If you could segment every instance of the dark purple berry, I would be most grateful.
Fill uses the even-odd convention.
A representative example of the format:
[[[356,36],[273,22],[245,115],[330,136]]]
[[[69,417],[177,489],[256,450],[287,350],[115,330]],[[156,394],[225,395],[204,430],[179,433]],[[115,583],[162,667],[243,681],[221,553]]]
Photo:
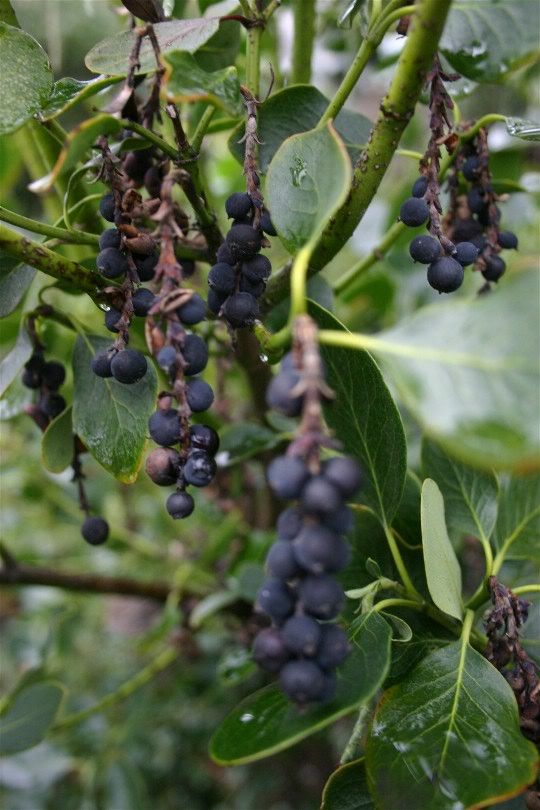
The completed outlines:
[[[171,486],[177,482],[181,468],[181,457],[177,451],[168,447],[160,447],[151,451],[146,460],[145,466],[146,472],[153,482],[159,486]]]
[[[240,292],[248,293],[256,299],[260,298],[264,294],[266,287],[265,281],[253,281],[249,279],[244,276],[241,276],[239,288]]]
[[[22,377],[22,381],[25,386],[31,389],[36,389],[40,387],[42,382],[42,374],[45,366],[45,362],[42,354],[34,353],[25,365]]]
[[[485,195],[478,187],[472,187],[467,196],[468,205],[471,212],[477,214],[484,210],[486,206]]]
[[[208,283],[212,289],[216,290],[219,293],[228,295],[234,292],[236,285],[236,273],[234,269],[231,265],[223,263],[218,263],[210,269],[208,277]]]
[[[282,541],[294,547],[294,555],[299,565],[311,574],[334,573],[344,569],[350,560],[350,550],[346,541],[341,537],[323,526],[314,524],[305,526],[293,542]]]
[[[101,199],[99,205],[99,210],[102,217],[106,220],[110,222],[114,222],[115,218],[115,200],[114,195],[112,192],[104,195]]]
[[[149,289],[141,287],[135,291],[132,297],[133,308],[135,315],[144,317],[148,315],[150,309],[156,301],[156,297]]]
[[[246,325],[255,319],[259,313],[257,302],[253,296],[246,292],[239,292],[230,296],[225,302],[223,309],[223,314],[226,320],[234,327],[238,328]]]
[[[298,591],[298,596],[306,612],[321,620],[329,620],[335,618],[343,608],[345,597],[343,589],[339,583],[329,575],[324,574],[319,576],[311,575],[306,576],[300,583]]]
[[[281,456],[274,459],[270,464],[267,471],[267,479],[270,487],[278,497],[285,500],[289,500],[298,498],[303,489],[305,484],[309,477],[309,471],[305,463],[301,458],[292,456]]]
[[[305,660],[295,660],[285,664],[280,673],[279,680],[280,686],[284,693],[293,701],[301,705],[318,699],[325,686],[325,677],[323,672],[313,661]]]
[[[119,382],[123,384],[133,384],[140,380],[145,374],[147,370],[147,361],[145,356],[139,351],[132,349],[124,349],[116,354],[111,362],[111,369],[113,377]]]
[[[474,263],[478,255],[479,251],[478,247],[471,242],[466,241],[456,244],[454,254],[453,252],[453,257],[457,262],[464,267]]]
[[[354,522],[353,513],[344,503],[340,509],[336,511],[324,516],[323,522],[326,527],[339,534],[345,534],[351,530]]]
[[[92,517],[88,516],[84,521],[81,528],[81,533],[84,539],[91,545],[98,545],[102,544],[107,540],[109,532],[109,525],[103,518],[96,516]]]
[[[105,312],[104,319],[105,325],[108,330],[115,333],[119,331],[117,327],[117,324],[123,314],[118,310],[112,307]]]
[[[210,455],[215,456],[219,448],[220,440],[217,433],[212,427],[202,424],[194,424],[189,427],[190,446],[193,448],[207,451]]]
[[[453,234],[453,239],[455,243],[463,241],[471,241],[482,234],[482,226],[474,219],[471,218],[465,219],[458,220],[454,227]]]
[[[400,219],[407,227],[416,227],[425,223],[429,215],[429,209],[425,200],[414,197],[409,197],[402,205],[400,209]]]
[[[270,261],[267,257],[261,254],[258,254],[242,264],[242,275],[253,282],[265,281],[270,275],[272,269]]]
[[[140,281],[145,282],[151,281],[154,277],[155,271],[159,258],[158,253],[151,253],[150,255],[144,256],[134,256],[134,260],[138,276]]]
[[[51,390],[57,390],[64,383],[66,374],[63,364],[55,361],[52,361],[45,363],[42,373],[42,384]]]
[[[300,380],[300,375],[295,370],[282,369],[277,375],[273,377],[267,389],[266,396],[266,401],[269,407],[287,416],[293,417],[297,416],[301,413],[303,401],[302,395],[293,395],[293,390],[297,387]]]
[[[117,248],[109,247],[101,251],[96,258],[96,264],[97,268],[102,275],[109,279],[113,279],[125,274],[128,269],[128,262],[124,255]]]
[[[183,476],[186,483],[198,487],[205,487],[211,482],[216,472],[216,464],[212,456],[202,450],[195,450],[189,455],[183,470]]]
[[[321,626],[318,621],[309,616],[299,616],[290,617],[285,623],[282,628],[283,639],[289,652],[298,657],[303,656],[311,657],[315,655],[321,638]]]
[[[266,566],[268,574],[279,579],[287,580],[292,579],[301,573],[301,570],[296,559],[293,547],[291,542],[284,540],[277,540],[270,548],[266,560]]]
[[[50,419],[54,419],[64,411],[66,407],[66,401],[61,395],[54,393],[48,393],[40,398],[39,405],[40,410]]]
[[[277,533],[278,539],[285,540],[293,540],[299,533],[303,525],[303,515],[297,507],[290,507],[279,514],[277,521]]]
[[[123,162],[123,169],[127,176],[138,184],[142,184],[144,180],[145,175],[151,164],[151,149],[143,149],[127,153]]]
[[[498,245],[504,249],[518,249],[518,239],[515,233],[508,231],[501,231],[498,235]]]
[[[98,376],[102,378],[108,378],[112,377],[111,364],[113,354],[108,351],[104,351],[97,354],[92,358],[91,365],[92,371]]]
[[[434,261],[440,256],[441,248],[439,241],[434,237],[425,235],[421,235],[414,238],[411,242],[409,248],[409,252],[413,261],[425,264],[429,264]]]
[[[267,210],[263,210],[260,221],[260,227],[267,235],[272,236],[277,236],[277,232],[271,220],[269,212]]]
[[[502,277],[506,269],[506,265],[503,259],[498,255],[495,254],[483,257],[485,262],[485,268],[482,272],[482,274],[487,281],[496,282]]]
[[[280,630],[276,628],[270,627],[262,630],[258,633],[254,640],[252,651],[253,660],[263,669],[272,673],[277,673],[289,659],[289,655],[284,643]]]
[[[178,308],[177,312],[178,316],[184,325],[194,325],[199,323],[204,320],[206,313],[206,304],[202,297],[198,293],[194,293],[183,305]]]
[[[119,249],[121,244],[121,235],[120,231],[116,228],[112,228],[104,231],[99,239],[99,244],[100,252],[108,248],[112,248]]]
[[[343,497],[339,489],[330,481],[321,475],[312,478],[307,482],[301,493],[301,505],[304,511],[310,514],[322,516],[334,513],[340,509],[343,503]]]
[[[350,648],[349,642],[346,634],[340,626],[333,624],[326,624],[321,626],[321,637],[316,657],[317,662],[324,670],[333,669],[339,666],[346,658],[349,652]]]
[[[164,447],[170,446],[180,442],[182,435],[178,411],[174,409],[170,408],[169,409],[157,410],[150,416],[148,425],[150,435],[154,442]]]
[[[323,477],[337,487],[345,498],[350,498],[359,490],[363,482],[363,475],[362,470],[358,463],[352,458],[345,456],[336,456],[324,462],[322,466],[322,471]]]
[[[227,298],[227,294],[222,294],[217,292],[217,290],[210,288],[208,292],[207,304],[209,309],[213,314],[218,315],[220,311],[223,304]]]
[[[235,192],[229,196],[225,203],[225,209],[228,217],[232,219],[242,219],[252,213],[252,201],[250,195],[245,192]]]
[[[426,176],[420,176],[413,185],[411,193],[412,197],[417,198],[423,198],[427,190],[428,184],[428,180]]]
[[[144,174],[143,183],[151,199],[160,197],[162,178],[160,168],[157,166],[150,166]]]
[[[208,410],[211,406],[214,400],[214,393],[212,387],[206,382],[198,378],[188,380],[186,387],[186,396],[187,402],[192,412],[196,413]]]
[[[184,370],[185,376],[192,376],[203,371],[207,364],[208,360],[208,349],[204,340],[200,336],[193,334],[189,334],[185,337],[182,349],[182,354],[187,365]]]
[[[184,491],[178,491],[171,494],[167,499],[166,504],[166,508],[170,516],[175,519],[182,519],[188,517],[194,511],[194,500],[190,494]]]
[[[226,237],[226,243],[235,261],[250,259],[261,249],[261,235],[259,231],[246,224],[238,224],[232,226]]]
[[[428,284],[440,293],[449,293],[455,291],[461,286],[464,276],[464,271],[462,265],[452,257],[445,256],[438,259],[428,267],[427,276]]]
[[[294,606],[294,602],[290,591],[286,584],[278,579],[267,579],[258,591],[257,599],[257,603],[260,609],[269,615],[274,621],[279,622],[283,621],[292,613]]]
[[[223,263],[228,264],[232,266],[236,263],[236,261],[231,252],[227,244],[223,242],[217,251],[216,255],[217,263]]]
[[[462,166],[462,172],[465,178],[469,181],[473,181],[476,179],[477,173],[480,167],[480,162],[478,156],[471,156],[465,160]]]

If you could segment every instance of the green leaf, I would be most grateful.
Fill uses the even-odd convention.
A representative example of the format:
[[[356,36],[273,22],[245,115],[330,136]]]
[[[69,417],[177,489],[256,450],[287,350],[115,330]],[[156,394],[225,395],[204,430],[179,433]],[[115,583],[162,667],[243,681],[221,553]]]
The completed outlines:
[[[499,489],[497,479],[493,473],[476,470],[447,455],[441,447],[428,440],[424,440],[422,447],[422,462],[424,473],[438,484],[444,498],[445,514],[449,537],[455,547],[459,546],[465,535],[470,535],[487,541],[491,534],[496,520]]]
[[[8,24],[15,27],[20,27],[16,16],[11,4],[10,0],[0,0],[0,21]]]
[[[0,755],[9,755],[33,747],[42,741],[54,721],[62,703],[65,691],[61,684],[51,680],[32,683],[16,691],[9,701],[7,706],[0,716]]]
[[[423,482],[422,490],[421,509],[422,541],[425,567],[428,588],[434,602],[440,610],[457,619],[461,619],[463,612],[461,596],[461,570],[453,548],[449,539],[445,521],[445,509],[443,497],[435,481],[428,478]]]
[[[521,477],[513,476],[503,481],[501,487],[497,520],[493,536],[493,541],[497,550],[503,552],[505,559],[521,559],[535,561],[540,564],[540,474],[535,474]]]
[[[465,77],[483,82],[499,81],[509,72],[533,59],[538,52],[538,31],[540,27],[540,6],[536,0],[514,0],[510,3],[491,0],[455,0],[452,5],[440,43],[440,49],[454,68]]]
[[[393,643],[407,643],[411,641],[413,636],[413,632],[412,629],[408,623],[400,617],[382,610],[381,614],[393,626],[394,630],[397,635],[393,635],[392,640]]]
[[[388,669],[391,633],[388,624],[377,616],[368,621],[356,639],[356,644],[343,667],[338,672],[338,687],[336,697],[327,704],[312,706],[302,713],[284,696],[277,686],[267,686],[243,700],[224,720],[215,732],[210,743],[210,755],[217,763],[225,765],[240,764],[261,759],[283,750],[350,713],[369,700],[383,681]]]
[[[377,366],[368,352],[323,345],[321,351],[327,370],[327,381],[336,396],[325,408],[325,418],[343,444],[345,452],[361,460],[368,479],[362,498],[377,514],[382,522],[389,525],[400,503],[406,474],[406,444],[401,418]],[[314,303],[309,301],[309,312],[320,328],[345,330],[344,326],[331,314]]]
[[[46,469],[53,473],[59,473],[66,469],[72,463],[74,452],[74,440],[72,424],[72,408],[68,407],[61,414],[51,421],[42,437],[41,446],[41,457],[43,465]]]
[[[73,403],[73,431],[79,436],[90,452],[103,467],[121,481],[129,483],[136,479],[147,435],[147,421],[154,409],[157,390],[157,379],[153,364],[148,360],[148,369],[144,377],[134,385],[124,385],[113,379],[102,379],[93,374],[90,365],[92,356],[110,346],[110,340],[94,336],[79,335],[74,346],[73,359],[74,384]]]
[[[191,53],[195,52],[217,32],[219,25],[219,17],[167,21],[155,24],[153,27],[163,55],[179,50]],[[125,31],[104,40],[93,47],[85,57],[86,66],[91,72],[119,76],[126,76],[130,57],[136,36],[133,31]],[[146,36],[141,45],[137,74],[142,74],[154,71],[156,67],[154,52],[149,40]]]
[[[486,469],[528,469],[537,467],[540,449],[537,421],[540,404],[539,366],[535,341],[531,339],[531,325],[538,321],[539,277],[535,271],[518,273],[502,283],[492,294],[471,300],[451,301],[423,308],[391,329],[370,338],[370,346],[382,362],[403,401],[429,435],[443,445],[447,451],[476,466]],[[518,319],[510,314],[517,311],[521,314]]]
[[[63,78],[55,82],[50,96],[45,106],[41,111],[41,117],[45,120],[53,119],[84,100],[113,85],[120,81],[121,77],[114,77],[100,76],[95,79],[83,81],[69,77]]]
[[[0,318],[4,318],[16,309],[27,291],[35,276],[36,270],[30,266],[20,263],[14,258],[2,253],[0,256]]]
[[[14,346],[10,352],[4,357],[0,364],[0,396],[2,396],[21,371],[24,365],[29,359],[33,351],[33,347],[24,324],[20,329]]]
[[[364,758],[350,762],[334,771],[326,783],[322,796],[321,810],[376,810],[369,790],[365,771]]]
[[[224,461],[228,467],[276,447],[284,440],[283,436],[258,424],[246,423],[241,423],[228,426],[221,435],[220,454],[226,454]]]
[[[2,78],[2,93],[0,97],[0,136],[17,130],[46,104],[52,87],[52,72],[48,56],[35,39],[25,32],[16,27],[0,22],[0,74]]]
[[[329,103],[328,99],[315,87],[308,85],[294,85],[274,93],[258,110],[258,136],[262,143],[259,149],[259,165],[262,172],[266,172],[270,163],[282,143],[292,135],[314,129]],[[357,158],[360,151],[367,142],[372,125],[371,121],[362,115],[343,109],[335,119],[334,125],[353,161]],[[229,139],[229,148],[239,162],[243,163],[243,146],[239,142],[244,132],[243,122],[232,133]]]
[[[195,52],[194,59],[203,70],[210,71],[218,71],[234,64],[241,44],[241,26],[234,20],[225,20],[221,19],[218,30]],[[208,9],[215,16],[217,10],[215,6]],[[224,14],[230,13],[225,10]]]
[[[481,655],[462,641],[456,641],[426,657],[403,682],[386,693],[376,713],[366,749],[366,764],[369,783],[377,805],[386,808],[444,810],[488,806],[499,798],[516,795],[535,778],[537,757],[535,746],[524,738],[520,731],[517,705],[511,688],[501,674]]]
[[[239,115],[242,110],[242,103],[240,93],[240,87],[236,68],[231,66],[221,70],[210,72],[200,68],[192,54],[176,51],[168,54],[164,59],[167,69],[165,78],[167,99],[177,102],[190,102],[205,101],[221,108],[233,115]]]
[[[536,142],[540,141],[540,124],[532,121],[511,117],[506,118],[506,125],[508,133],[512,136],[527,141],[532,141]]]
[[[291,136],[280,146],[269,167],[266,184],[266,201],[272,217],[272,221],[285,247],[292,254],[316,239],[334,212],[343,202],[348,192],[352,175],[351,165],[342,143],[331,124],[329,123],[323,128]]]

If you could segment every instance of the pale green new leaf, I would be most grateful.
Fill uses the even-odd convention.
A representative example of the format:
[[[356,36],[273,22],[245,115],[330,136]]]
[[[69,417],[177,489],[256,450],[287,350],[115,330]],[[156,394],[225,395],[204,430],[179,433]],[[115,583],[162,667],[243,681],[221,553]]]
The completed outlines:
[[[434,602],[440,610],[457,619],[461,619],[463,612],[461,596],[461,570],[446,530],[444,500],[436,482],[428,478],[423,482],[421,504],[422,543],[427,584],[430,594]]]

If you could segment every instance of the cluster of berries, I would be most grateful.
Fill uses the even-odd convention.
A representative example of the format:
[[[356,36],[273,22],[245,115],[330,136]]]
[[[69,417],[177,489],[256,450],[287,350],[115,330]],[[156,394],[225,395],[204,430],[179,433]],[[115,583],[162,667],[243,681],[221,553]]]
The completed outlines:
[[[300,439],[289,448],[292,453],[274,459],[268,469],[268,484],[279,498],[298,502],[280,514],[277,524],[277,540],[270,548],[266,562],[268,577],[259,591],[257,602],[259,608],[271,618],[273,625],[258,632],[253,645],[253,659],[268,672],[279,673],[279,683],[284,693],[300,706],[312,701],[328,701],[334,696],[336,685],[335,668],[345,660],[349,649],[347,635],[333,620],[339,615],[345,600],[343,589],[333,576],[347,565],[351,553],[344,535],[352,528],[352,514],[346,503],[360,488],[363,476],[359,465],[350,457],[334,456],[321,463],[318,457],[304,458],[300,453],[303,444]],[[301,388],[302,372],[295,368],[292,354],[284,358],[284,366],[269,388],[268,403],[283,413],[296,416],[303,407]]]
[[[36,350],[25,365],[22,377],[23,384],[28,388],[35,390],[39,389],[39,400],[36,407],[37,411],[33,412],[33,416],[36,422],[45,429],[49,421],[60,415],[66,409],[66,400],[57,392],[65,380],[65,368],[62,363],[55,361],[45,361],[42,351]]]
[[[263,234],[277,235],[268,212],[264,209],[260,211],[254,207],[252,198],[248,192],[235,192],[226,200],[226,211],[228,216],[233,219],[233,223],[217,253],[217,262],[210,270],[208,277],[209,288],[208,307],[216,315],[222,315],[232,328],[239,328],[249,324],[258,317],[258,300],[266,289],[266,283],[271,273],[271,264],[268,258],[260,253],[261,248],[269,244]]]

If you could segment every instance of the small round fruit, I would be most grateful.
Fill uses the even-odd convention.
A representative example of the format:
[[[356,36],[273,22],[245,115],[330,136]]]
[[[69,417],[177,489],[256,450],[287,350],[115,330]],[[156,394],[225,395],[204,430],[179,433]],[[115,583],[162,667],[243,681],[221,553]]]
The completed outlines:
[[[84,521],[81,528],[81,533],[84,539],[91,545],[98,545],[102,544],[107,540],[109,532],[109,525],[102,517],[96,516],[88,516]]]
[[[135,291],[132,297],[132,302],[135,316],[146,317],[154,303],[156,302],[156,297],[149,289],[141,287]]]
[[[101,252],[107,248],[112,248],[119,249],[121,244],[121,232],[116,228],[111,228],[104,231],[101,235],[99,239],[99,246]]]
[[[123,384],[133,384],[140,380],[145,374],[147,370],[147,362],[146,358],[141,352],[131,349],[124,349],[116,354],[112,360],[111,365],[112,376],[119,382]]]
[[[350,498],[359,490],[363,482],[363,473],[359,464],[352,458],[345,456],[336,456],[325,461],[322,467],[322,471],[323,477],[337,487],[345,498]]]
[[[114,195],[112,192],[104,195],[101,199],[99,205],[99,210],[102,217],[106,220],[110,222],[114,222],[115,218],[115,200]]]
[[[252,659],[263,669],[272,673],[278,673],[289,658],[289,654],[285,646],[281,632],[277,628],[269,627],[260,631],[255,638],[252,649]]]
[[[426,236],[422,235],[414,238],[409,245],[409,252],[413,261],[425,264],[429,264],[434,261],[440,256],[441,250],[441,246],[438,240],[431,236]]]
[[[191,495],[184,491],[179,490],[179,491],[172,493],[167,499],[166,504],[166,508],[170,516],[174,519],[182,519],[188,517],[194,511],[194,501]]]
[[[298,592],[298,596],[306,612],[321,620],[329,620],[335,618],[343,608],[345,597],[343,589],[339,583],[329,575],[324,574],[319,576],[308,575],[301,581]]]
[[[486,206],[485,195],[479,188],[473,187],[469,192],[467,196],[467,200],[470,211],[474,213],[478,214],[484,210]]]
[[[232,226],[226,237],[226,243],[235,261],[250,259],[261,249],[261,233],[247,224],[238,224]]]
[[[498,235],[498,244],[504,249],[518,249],[518,239],[515,233],[508,231],[501,231]]]
[[[186,387],[186,396],[187,402],[192,412],[196,413],[208,410],[211,406],[214,400],[214,393],[212,388],[208,383],[203,380],[196,378],[188,381]]]
[[[265,281],[260,280],[255,282],[242,275],[240,279],[239,292],[248,293],[255,299],[260,298],[264,294],[266,287]]]
[[[471,242],[465,241],[456,244],[453,258],[457,261],[464,267],[474,263],[478,255],[479,251],[478,247]]]
[[[266,560],[266,566],[268,574],[279,579],[286,580],[292,579],[299,575],[301,571],[295,556],[294,550],[291,543],[285,540],[277,540],[269,549]]]
[[[323,522],[326,527],[339,534],[345,534],[351,530],[354,522],[353,514],[352,510],[344,504],[339,510],[323,517]]]
[[[150,416],[148,424],[150,436],[156,444],[166,447],[179,443],[182,436],[178,410],[170,408],[156,411]]]
[[[146,472],[153,482],[159,486],[173,486],[177,481],[180,473],[181,465],[181,457],[177,451],[168,447],[160,447],[151,451],[146,460],[145,467]]]
[[[482,236],[482,227],[478,221],[472,218],[458,220],[454,227],[453,234],[453,239],[455,243],[463,241],[471,241],[476,237]]]
[[[128,263],[126,257],[117,248],[109,247],[101,251],[96,258],[96,264],[97,268],[102,275],[109,279],[117,278],[125,274],[128,269]]]
[[[289,652],[296,656],[306,656],[310,657],[314,656],[317,651],[319,643],[321,639],[321,624],[310,616],[299,616],[290,617],[284,624],[282,629],[283,639]]]
[[[116,333],[118,332],[117,324],[123,314],[118,310],[112,307],[110,307],[105,313],[104,317],[105,327],[110,331]]]
[[[57,390],[64,383],[66,374],[64,365],[62,363],[54,361],[50,361],[44,364],[42,375],[42,382],[49,390]]]
[[[350,559],[350,550],[347,542],[340,536],[331,531],[326,527],[315,524],[304,526],[297,538],[292,542],[282,541],[293,546],[295,559],[302,568],[312,574],[335,573],[345,568]]]
[[[464,176],[468,181],[472,181],[476,179],[477,173],[480,167],[480,162],[478,156],[471,156],[465,160],[462,166],[462,172]]]
[[[204,340],[199,335],[189,334],[185,337],[182,349],[182,354],[186,364],[184,371],[186,376],[192,376],[203,371],[207,364],[208,360],[208,349]]]
[[[265,256],[261,254],[258,254],[242,264],[242,275],[253,282],[265,281],[270,276],[272,268],[270,260]]]
[[[259,313],[257,302],[255,298],[250,294],[246,292],[239,292],[230,296],[226,301],[223,307],[223,314],[227,321],[234,327],[238,328],[246,325],[255,319]]]
[[[257,604],[259,608],[270,616],[275,621],[279,623],[283,621],[293,612],[294,602],[290,591],[285,582],[278,579],[272,578],[266,580],[258,591],[257,598]]]
[[[322,516],[331,514],[339,510],[342,506],[343,502],[343,498],[339,489],[330,481],[326,477],[319,475],[311,478],[306,484],[301,493],[301,505],[304,511],[310,514]]]
[[[427,221],[429,214],[429,209],[425,200],[414,197],[410,197],[401,205],[400,212],[400,219],[407,227],[416,227],[422,225]]]
[[[161,192],[162,175],[159,167],[154,165],[149,167],[144,174],[143,183],[150,197],[155,199],[159,197]]]
[[[32,389],[36,389],[41,386],[42,378],[42,374],[45,364],[45,363],[42,353],[34,353],[24,366],[22,381],[25,386]]]
[[[190,446],[194,449],[204,450],[214,457],[219,449],[220,440],[219,436],[215,430],[211,427],[203,424],[192,424],[189,429]]]
[[[206,313],[206,304],[203,298],[198,293],[194,293],[187,302],[178,308],[177,313],[183,324],[189,326],[197,324],[204,320]]]
[[[293,395],[292,392],[297,386],[300,380],[300,376],[298,372],[294,370],[282,369],[278,374],[273,377],[266,391],[266,400],[267,404],[270,408],[290,417],[294,417],[300,415],[302,409],[303,399],[302,395]]]
[[[39,407],[42,412],[46,414],[50,419],[54,419],[64,411],[66,407],[66,401],[61,395],[54,393],[49,393],[40,398]]]
[[[274,459],[270,464],[267,471],[267,479],[270,487],[278,497],[286,500],[290,500],[298,498],[304,487],[309,477],[309,471],[305,463],[301,458],[292,456],[281,456]]]
[[[277,232],[273,224],[268,211],[267,210],[263,210],[260,221],[260,226],[264,233],[270,236],[277,236]]]
[[[422,175],[417,179],[413,185],[411,192],[412,197],[417,198],[423,198],[427,190],[428,184],[428,180],[426,176]]]
[[[151,281],[154,277],[157,264],[159,260],[159,257],[157,253],[153,253],[146,256],[134,256],[134,260],[138,276],[141,282],[146,282]]]
[[[196,450],[189,454],[183,472],[184,479],[186,483],[197,487],[204,487],[209,485],[216,473],[216,464],[212,456],[201,450]]]
[[[228,264],[232,266],[236,263],[236,259],[233,256],[226,242],[223,242],[217,251],[216,255],[217,263],[223,263]]]
[[[157,362],[160,367],[161,368],[169,372],[173,371],[176,365],[177,359],[177,354],[176,350],[173,346],[167,345],[160,349],[156,357]]]
[[[440,293],[449,293],[456,290],[461,286],[464,276],[464,271],[462,265],[452,257],[445,256],[438,259],[428,267],[427,278],[429,285]]]
[[[230,295],[234,292],[236,285],[236,273],[233,266],[222,262],[211,267],[208,276],[208,283],[211,288],[222,294]]]
[[[279,681],[280,687],[287,696],[296,703],[301,705],[317,699],[324,689],[325,683],[325,679],[323,671],[313,661],[305,660],[297,660],[286,663],[280,672]]]
[[[495,254],[484,257],[485,264],[485,268],[482,272],[482,274],[487,281],[496,282],[502,277],[506,269],[506,265],[503,259],[498,255]]]
[[[218,293],[216,289],[210,288],[208,292],[207,302],[208,308],[213,314],[217,315],[219,314],[224,303],[227,298],[227,294]]]
[[[112,377],[111,363],[113,355],[108,351],[104,351],[97,354],[92,358],[91,365],[92,371],[98,376],[102,378],[108,378]]]
[[[347,658],[350,648],[348,637],[341,627],[335,624],[326,624],[321,626],[321,637],[317,652],[316,661],[322,668],[327,670],[336,668]]]
[[[296,507],[290,507],[279,514],[276,527],[278,539],[283,540],[293,540],[299,533],[303,525],[303,517],[301,511]]]
[[[228,217],[232,219],[241,219],[251,214],[253,205],[250,195],[246,192],[235,192],[229,196],[225,203],[225,209]]]
[[[134,180],[138,184],[142,184],[144,180],[145,175],[151,164],[151,149],[144,149],[130,152],[127,153],[122,165],[124,171],[130,179]]]

